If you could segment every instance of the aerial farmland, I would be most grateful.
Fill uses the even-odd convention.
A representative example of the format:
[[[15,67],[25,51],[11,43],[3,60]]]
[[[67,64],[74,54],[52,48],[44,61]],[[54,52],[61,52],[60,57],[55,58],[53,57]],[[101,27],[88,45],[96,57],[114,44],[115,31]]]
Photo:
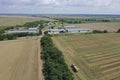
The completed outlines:
[[[0,0],[0,80],[120,80],[120,0]]]
[[[0,23],[1,26],[0,29],[0,80],[119,80],[120,76],[120,42],[120,18],[115,18],[114,21],[110,20],[106,18],[99,20],[95,19],[95,21],[91,22],[92,17],[87,19],[84,19],[84,17],[80,18],[49,18],[47,15],[47,18],[39,17],[17,16],[2,16]],[[66,29],[66,33],[52,34],[46,33],[47,31],[48,30],[53,28],[56,29],[61,27]],[[11,34],[6,32],[11,31],[15,31],[34,30],[38,29],[38,34],[32,34],[24,32]],[[73,32],[74,32],[74,28],[78,30],[74,33],[68,33],[70,32],[64,27],[66,26],[70,27]],[[83,29],[87,31],[88,32],[82,33],[77,29],[85,28]],[[118,19],[118,22],[115,20]],[[23,21],[22,23],[20,22]],[[109,22],[104,22],[107,21]]]
[[[108,34],[75,34],[60,36],[56,36],[52,38],[54,43],[63,53],[67,64],[73,73],[75,78],[75,80],[119,80],[120,78],[120,34],[114,33],[110,33]],[[75,64],[79,69],[80,70],[76,73],[73,72],[70,66],[71,64]]]

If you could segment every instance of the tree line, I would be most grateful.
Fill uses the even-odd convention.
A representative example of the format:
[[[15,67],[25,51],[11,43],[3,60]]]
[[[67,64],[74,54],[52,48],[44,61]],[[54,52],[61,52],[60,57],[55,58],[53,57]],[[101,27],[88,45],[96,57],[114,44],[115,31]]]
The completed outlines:
[[[97,22],[111,22],[111,20],[107,19],[91,19],[93,18],[89,19],[81,19],[69,18],[54,18],[54,19],[59,21],[62,22],[62,21],[66,23],[73,24],[79,24],[84,23]]]
[[[104,31],[100,30],[93,30],[92,33],[108,33],[108,31],[106,30],[102,30]],[[120,29],[119,28],[116,32],[116,33],[120,33]]]
[[[108,31],[106,30],[100,31],[102,30],[93,30],[93,33],[108,33]]]
[[[18,38],[12,34],[0,34],[0,41],[7,40],[12,40]]]
[[[39,21],[28,22],[21,26],[23,26],[28,28],[31,27],[37,27],[39,23],[40,25],[41,30],[43,27],[44,29],[45,23],[46,23],[50,22],[48,21],[41,20]]]
[[[46,80],[72,80],[74,79],[72,74],[68,68],[68,67],[65,62],[64,57],[62,54],[62,53],[59,49],[54,46],[52,41],[51,37],[47,36],[45,36],[41,38],[41,45],[42,49],[41,56],[42,54],[41,58],[42,58],[44,62],[43,63],[43,72],[45,79]]]
[[[22,37],[31,36],[35,36],[40,34],[28,33],[14,33],[12,34],[0,34],[0,41],[7,40],[13,40],[18,38],[16,37]]]

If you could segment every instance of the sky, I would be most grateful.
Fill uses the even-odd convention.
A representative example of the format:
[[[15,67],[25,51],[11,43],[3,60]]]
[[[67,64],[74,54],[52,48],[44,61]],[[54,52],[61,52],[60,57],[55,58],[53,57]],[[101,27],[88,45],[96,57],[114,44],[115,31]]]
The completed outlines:
[[[120,14],[120,0],[0,0],[0,13],[18,13],[21,14],[19,13],[27,14],[25,13],[32,14]]]

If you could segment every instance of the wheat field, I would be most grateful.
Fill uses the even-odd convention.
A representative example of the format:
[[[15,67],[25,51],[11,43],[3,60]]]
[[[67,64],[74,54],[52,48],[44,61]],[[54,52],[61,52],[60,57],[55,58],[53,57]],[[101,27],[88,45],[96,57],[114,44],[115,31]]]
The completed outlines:
[[[52,38],[55,45],[62,51],[67,64],[68,64],[69,68],[74,75],[75,79],[76,80],[120,80],[120,34],[114,33],[110,33],[106,34],[77,34],[62,36],[55,36]],[[79,69],[79,72],[75,73],[72,71],[70,66],[71,64],[75,64]]]
[[[38,39],[23,39],[25,40],[21,39],[23,40],[19,40],[5,41],[1,41],[0,44],[0,80],[43,80],[42,69],[42,61],[40,59],[40,48],[39,46],[40,44]]]
[[[119,28],[120,30],[120,23],[118,22],[105,22],[107,23],[100,22],[102,23],[98,22],[100,23],[89,23],[75,24],[69,24],[71,25],[82,28],[89,28],[91,31],[96,30],[107,30],[109,32],[116,32]]]
[[[26,23],[27,22],[37,21],[44,20],[48,21],[52,21],[54,20],[46,18],[38,17],[24,16],[8,16],[4,15],[6,16],[0,15],[0,26],[11,26],[22,25]]]

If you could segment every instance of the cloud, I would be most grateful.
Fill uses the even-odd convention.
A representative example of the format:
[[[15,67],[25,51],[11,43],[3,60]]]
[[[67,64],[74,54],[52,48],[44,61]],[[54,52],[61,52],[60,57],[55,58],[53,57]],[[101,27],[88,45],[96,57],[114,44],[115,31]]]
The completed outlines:
[[[119,14],[120,12],[120,10],[118,8],[120,7],[119,2],[120,4],[120,0],[0,0],[0,13],[7,12],[15,12],[22,13],[20,12],[27,13],[34,13],[32,12],[37,13],[93,13],[92,11],[94,11],[94,13],[111,13],[115,12],[113,13]]]
[[[109,6],[113,0],[90,0],[92,1],[88,1],[89,6],[90,5],[97,6]]]
[[[0,3],[1,4],[15,5],[19,5],[26,4],[24,5],[32,3],[36,4],[45,5],[52,5],[50,4],[55,5],[67,5],[65,6],[69,5],[74,6],[78,5],[76,6],[86,5],[84,6],[89,5],[96,5],[97,6],[108,5],[113,1],[111,0],[1,0]]]
[[[40,2],[44,4],[51,4],[52,3],[53,5],[53,2],[55,6],[57,4],[62,5],[66,5],[77,6],[75,5],[79,6],[83,5],[88,6],[86,5],[90,6],[89,5],[93,6],[91,5],[96,6],[107,6],[114,0],[37,0]]]

